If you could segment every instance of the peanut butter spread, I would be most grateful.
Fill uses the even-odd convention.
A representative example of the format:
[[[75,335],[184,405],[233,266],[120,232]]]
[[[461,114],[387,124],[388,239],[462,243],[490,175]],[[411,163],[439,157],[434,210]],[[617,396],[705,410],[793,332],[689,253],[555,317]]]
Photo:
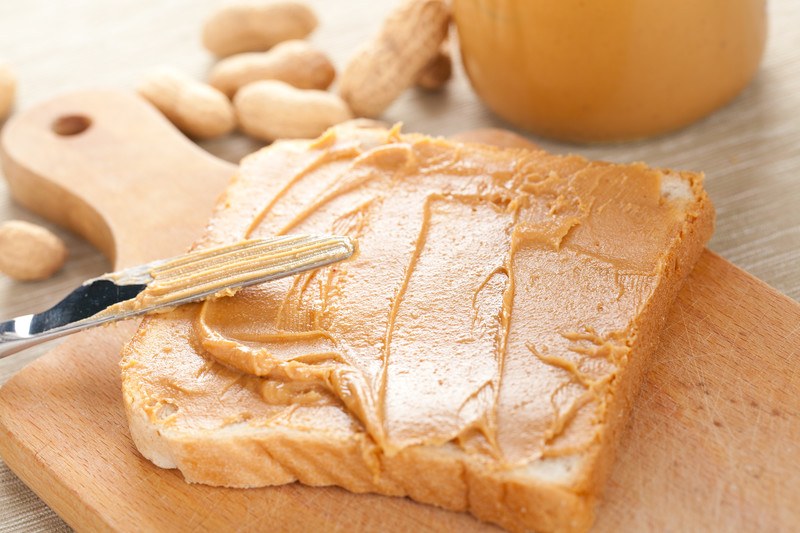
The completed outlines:
[[[763,54],[767,35],[767,0],[606,0],[598,3],[581,0],[454,0],[451,4],[464,66],[474,89],[488,107],[513,124],[553,137],[582,141],[603,141],[640,138],[684,126],[720,107],[741,91],[755,74]]]
[[[134,298],[122,301],[105,309],[94,316],[98,318],[128,316],[150,312],[168,312],[180,304],[203,299],[207,300],[233,296],[240,287],[288,276],[348,258],[353,254],[355,245],[349,237],[318,235],[314,236],[288,235],[263,239],[243,240],[229,245],[195,250],[184,255],[139,266],[124,271],[107,274],[101,278],[112,281],[119,285],[146,284],[145,288]]]
[[[376,469],[382,455],[392,456],[411,446],[451,444],[504,468],[583,450],[595,441],[604,422],[614,380],[627,361],[637,334],[635,319],[649,303],[687,219],[697,215],[685,207],[704,195],[698,175],[660,171],[641,164],[615,165],[537,151],[496,149],[392,131],[368,130],[351,136],[334,129],[313,142],[284,142],[248,158],[221,203],[199,247],[292,233],[333,233],[356,238],[359,247],[351,260],[291,278],[242,289],[233,296],[181,307],[168,314],[147,318],[127,349],[123,364],[126,380],[138,379],[147,396],[146,415],[166,428],[189,431],[282,428],[356,436]]]

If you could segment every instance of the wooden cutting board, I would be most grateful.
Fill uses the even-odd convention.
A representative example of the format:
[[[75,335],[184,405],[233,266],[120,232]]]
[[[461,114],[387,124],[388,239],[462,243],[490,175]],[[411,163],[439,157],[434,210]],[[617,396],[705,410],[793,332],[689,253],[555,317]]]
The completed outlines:
[[[800,306],[711,252],[706,252],[673,307],[662,342],[645,382],[598,514],[596,531],[774,531],[796,529],[800,519]],[[133,333],[136,323],[124,323],[77,334],[17,374],[0,391],[0,454],[10,467],[73,527],[80,530],[289,530],[474,531],[493,528],[466,516],[397,498],[351,494],[336,488],[309,488],[298,485],[252,490],[223,489],[185,484],[178,472],[158,469],[139,455],[130,440],[122,406],[117,362],[121,345]],[[2,162],[13,194],[21,204],[85,236],[122,267],[182,252],[202,229],[212,204],[236,168],[209,155],[178,134],[160,115],[135,96],[116,92],[85,92],[60,97],[14,117],[2,134]]]

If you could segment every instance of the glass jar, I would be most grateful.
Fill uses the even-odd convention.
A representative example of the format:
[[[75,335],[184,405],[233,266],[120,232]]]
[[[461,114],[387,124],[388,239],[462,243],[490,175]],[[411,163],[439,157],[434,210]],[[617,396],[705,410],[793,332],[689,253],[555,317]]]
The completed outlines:
[[[477,93],[492,110],[511,123],[544,136],[573,141],[613,141],[645,137],[680,128],[712,112],[735,97],[753,77],[762,56],[766,35],[766,0],[452,0],[464,66]]]

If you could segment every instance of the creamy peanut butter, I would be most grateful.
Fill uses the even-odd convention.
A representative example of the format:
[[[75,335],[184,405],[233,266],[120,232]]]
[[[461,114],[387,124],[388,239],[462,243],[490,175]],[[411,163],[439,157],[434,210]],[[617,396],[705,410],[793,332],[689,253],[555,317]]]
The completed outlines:
[[[159,261],[104,275],[100,279],[112,281],[118,285],[144,285],[144,289],[134,298],[122,301],[107,308],[94,317],[101,318],[105,317],[122,318],[148,312],[167,312],[180,304],[199,300],[233,296],[241,287],[292,275],[337,262],[350,257],[354,251],[355,244],[349,237],[322,235],[289,235],[262,239],[247,239],[232,244],[196,250],[181,256]]]
[[[685,206],[703,194],[698,176],[655,170],[642,164],[614,165],[537,151],[492,149],[401,133],[397,129],[341,135],[334,129],[313,143],[289,142],[247,159],[200,245],[207,246],[244,239],[296,233],[334,233],[356,238],[359,249],[350,260],[296,277],[242,289],[234,296],[182,307],[169,314],[145,320],[123,363],[128,375],[135,375],[142,359],[148,362],[140,377],[148,397],[147,413],[154,421],[188,430],[289,427],[295,430],[359,435],[375,469],[380,467],[380,455],[392,456],[412,446],[450,444],[505,469],[540,458],[575,453],[593,444],[605,420],[610,387],[625,364],[637,335],[635,319],[648,305],[688,215]]]
[[[685,126],[729,102],[747,85],[757,70],[765,48],[767,33],[767,0],[606,0],[598,3],[581,0],[453,0],[452,5],[464,67],[475,90],[490,109],[513,124],[547,136],[576,141],[601,141],[622,140],[654,135]]]

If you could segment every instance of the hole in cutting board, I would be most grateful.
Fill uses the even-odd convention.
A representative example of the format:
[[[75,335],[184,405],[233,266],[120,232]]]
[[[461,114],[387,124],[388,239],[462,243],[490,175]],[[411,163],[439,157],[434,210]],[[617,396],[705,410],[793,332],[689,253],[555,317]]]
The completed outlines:
[[[92,122],[91,119],[83,115],[65,115],[55,120],[52,125],[52,130],[57,134],[63,136],[70,136],[80,134],[89,128]]]

